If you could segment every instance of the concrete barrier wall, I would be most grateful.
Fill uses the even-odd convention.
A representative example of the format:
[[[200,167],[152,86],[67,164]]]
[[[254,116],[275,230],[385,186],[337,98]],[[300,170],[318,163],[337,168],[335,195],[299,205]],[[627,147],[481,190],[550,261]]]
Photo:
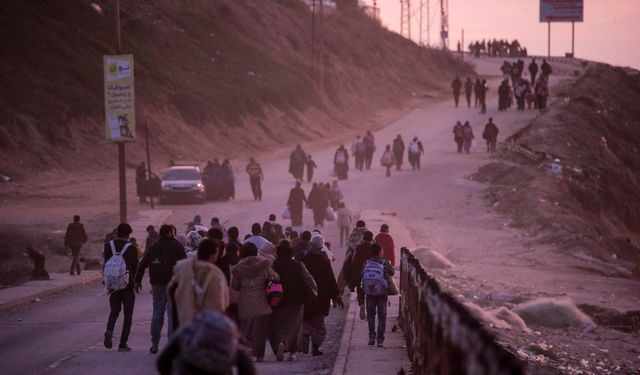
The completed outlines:
[[[400,310],[400,321],[407,340],[407,346],[412,363],[412,373],[420,375],[425,374],[468,374],[517,375],[524,374],[524,364],[511,353],[496,343],[494,339],[466,309],[463,305],[446,292],[441,291],[437,282],[424,270],[419,262],[407,248],[401,248],[401,268],[400,287],[401,291]]]

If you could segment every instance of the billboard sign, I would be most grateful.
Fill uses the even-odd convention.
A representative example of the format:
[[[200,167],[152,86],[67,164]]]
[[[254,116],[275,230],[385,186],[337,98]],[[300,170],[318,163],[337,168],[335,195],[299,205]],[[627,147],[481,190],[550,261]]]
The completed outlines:
[[[540,22],[583,22],[584,10],[584,0],[540,0]]]
[[[135,139],[135,107],[134,84],[134,66],[133,55],[107,55],[103,57],[104,75],[105,125],[105,132],[106,140],[112,142],[133,142]]]

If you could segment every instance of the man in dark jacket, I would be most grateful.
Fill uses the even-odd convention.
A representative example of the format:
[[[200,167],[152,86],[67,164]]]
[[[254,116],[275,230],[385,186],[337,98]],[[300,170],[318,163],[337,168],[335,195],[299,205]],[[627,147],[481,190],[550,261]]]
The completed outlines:
[[[175,239],[176,229],[173,225],[163,225],[159,231],[160,239],[146,251],[140,263],[137,268],[135,279],[135,290],[138,294],[142,289],[142,281],[146,268],[149,267],[149,276],[152,289],[153,309],[150,332],[152,345],[150,349],[150,353],[154,354],[158,352],[158,347],[164,320],[165,310],[167,310],[167,314],[168,336],[171,336],[173,328],[172,325],[173,319],[171,315],[171,309],[167,309],[168,300],[167,291],[167,286],[173,275],[173,268],[179,260],[186,258],[184,247]]]
[[[292,250],[288,241],[283,241],[276,249],[277,257],[272,266],[279,276],[283,289],[283,298],[279,305],[273,311],[270,322],[272,330],[270,342],[278,360],[281,361],[284,352],[289,352],[289,360],[295,360],[295,354],[298,350],[298,340],[303,320],[304,300],[316,298],[317,294],[317,284],[304,264],[294,259],[292,255]]]
[[[109,349],[112,348],[112,340],[114,327],[121,310],[123,310],[124,318],[118,351],[127,352],[131,350],[127,344],[129,334],[131,329],[133,312],[135,303],[134,282],[134,278],[138,264],[138,254],[128,241],[132,231],[130,224],[122,223],[116,228],[117,236],[116,238],[105,243],[103,255],[105,265],[116,252],[121,254],[125,262],[127,271],[129,276],[128,284],[125,288],[113,291],[110,295],[109,299],[110,307],[110,312],[104,339],[104,346]]]
[[[293,189],[291,189],[287,203],[287,207],[289,208],[291,217],[292,227],[300,226],[302,225],[303,209],[305,203],[307,203],[307,199],[299,181],[297,181]]]
[[[396,138],[393,142],[392,150],[394,154],[396,161],[396,170],[401,170],[401,167],[403,162],[403,158],[405,147],[405,145],[402,138],[400,134],[398,134]]]
[[[456,76],[451,85],[451,86],[453,90],[453,94],[454,98],[455,106],[458,107],[459,98],[461,90],[462,84],[461,79],[457,76]]]
[[[500,132],[496,125],[492,122],[492,118],[489,118],[489,122],[485,126],[482,136],[486,140],[487,144],[487,153],[495,153],[498,133]]]
[[[371,254],[371,247],[373,240],[373,233],[369,231],[365,231],[363,238],[363,242],[357,246],[353,255],[350,268],[349,285],[351,289],[355,286],[357,293],[357,298],[360,309],[360,313],[359,315],[361,320],[366,320],[365,307],[365,296],[360,284],[361,277],[363,266],[366,260],[370,258]]]
[[[156,231],[154,225],[150,225],[146,227],[147,237],[145,241],[145,252],[158,241],[160,237],[158,232]]]
[[[470,78],[468,76],[467,79],[465,83],[465,94],[468,105],[468,107],[470,107],[471,97],[473,90],[474,85]]]
[[[531,85],[533,86],[535,85],[535,81],[538,70],[538,66],[536,62],[535,58],[533,58],[532,62],[529,64],[528,69],[530,73],[531,77]]]
[[[73,218],[73,222],[68,225],[65,234],[64,245],[67,250],[71,250],[72,256],[72,261],[70,269],[70,275],[74,275],[74,270],[77,270],[77,274],[80,275],[81,271],[79,261],[80,248],[87,242],[88,238],[84,226],[80,222],[80,216],[76,214]]]

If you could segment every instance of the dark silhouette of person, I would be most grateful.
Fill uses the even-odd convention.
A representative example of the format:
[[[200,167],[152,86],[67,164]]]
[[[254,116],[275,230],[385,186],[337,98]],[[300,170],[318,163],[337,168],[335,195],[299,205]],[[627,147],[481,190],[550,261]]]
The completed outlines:
[[[462,84],[461,80],[457,75],[454,80],[452,82],[451,86],[453,90],[453,94],[454,98],[455,106],[458,107],[459,98],[461,90]]]

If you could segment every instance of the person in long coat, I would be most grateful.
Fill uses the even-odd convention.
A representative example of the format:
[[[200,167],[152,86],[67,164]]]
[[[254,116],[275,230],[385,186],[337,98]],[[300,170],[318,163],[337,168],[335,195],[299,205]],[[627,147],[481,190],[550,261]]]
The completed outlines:
[[[303,318],[304,303],[306,299],[311,299],[317,297],[317,284],[303,263],[294,259],[292,249],[288,241],[283,241],[276,249],[277,256],[272,267],[279,276],[283,289],[283,299],[273,312],[270,323],[271,329],[270,342],[278,360],[282,361],[284,352],[289,352],[289,360],[295,360],[295,353],[299,351],[299,341]]]
[[[314,220],[314,224],[316,227],[323,226],[325,218],[327,208],[329,207],[329,201],[325,189],[316,183],[314,183],[311,192],[309,193],[308,202],[309,208],[311,208],[313,212]]]
[[[348,169],[349,171],[348,162],[349,156],[347,151],[343,144],[336,151],[334,155],[334,168],[336,176],[339,180],[344,180],[348,178]]]
[[[272,310],[268,302],[266,289],[267,281],[280,278],[271,267],[271,261],[258,255],[258,251],[253,243],[243,245],[241,254],[242,258],[232,270],[231,286],[234,290],[239,292],[238,301],[238,310],[241,330],[245,339],[251,343],[253,350],[253,354],[259,363],[263,360],[265,352],[265,345],[267,340],[269,319]]]
[[[319,350],[326,336],[325,318],[328,316],[332,300],[336,305],[343,306],[337,283],[328,256],[321,250],[324,245],[324,240],[322,236],[318,235],[312,238],[310,245],[310,251],[301,259],[316,282],[318,290],[317,297],[306,301],[304,309],[304,318],[303,327],[304,331],[302,343],[302,353],[308,352],[308,344],[310,340],[312,344],[312,353],[315,357],[324,353]]]
[[[287,203],[291,215],[292,227],[300,226],[302,225],[302,221],[304,204],[307,203],[307,199],[299,181],[297,181],[293,189],[291,189]]]
[[[307,159],[306,153],[302,150],[301,145],[297,145],[296,149],[290,154],[290,158],[289,171],[297,181],[302,181],[303,179],[304,172]]]

